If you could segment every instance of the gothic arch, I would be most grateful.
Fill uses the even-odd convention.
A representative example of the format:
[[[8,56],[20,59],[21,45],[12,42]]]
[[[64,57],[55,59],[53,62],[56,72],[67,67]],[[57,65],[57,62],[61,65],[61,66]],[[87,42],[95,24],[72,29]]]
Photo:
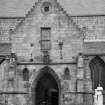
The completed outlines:
[[[32,105],[35,105],[35,93],[36,95],[35,90],[39,80],[44,74],[49,73],[55,80],[58,86],[59,94],[59,103],[58,101],[59,105],[60,105],[61,101],[61,85],[59,77],[53,69],[48,66],[43,67],[45,68],[40,69],[32,85]]]
[[[102,60],[104,59],[102,59],[98,56],[95,57],[91,60],[89,64],[91,72],[91,76],[93,87],[93,89],[96,89],[99,84],[105,89],[105,78],[104,80],[105,74],[105,62]]]
[[[70,72],[68,67],[67,66],[64,70],[64,80],[70,80]]]

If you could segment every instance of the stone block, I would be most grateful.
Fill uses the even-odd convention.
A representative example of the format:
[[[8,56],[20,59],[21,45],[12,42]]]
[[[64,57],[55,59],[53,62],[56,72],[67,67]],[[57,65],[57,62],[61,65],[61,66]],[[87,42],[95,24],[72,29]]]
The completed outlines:
[[[84,68],[77,68],[77,78],[79,79],[83,79],[84,77]]]
[[[84,80],[82,79],[77,79],[76,84],[77,82],[77,92],[84,92]]]

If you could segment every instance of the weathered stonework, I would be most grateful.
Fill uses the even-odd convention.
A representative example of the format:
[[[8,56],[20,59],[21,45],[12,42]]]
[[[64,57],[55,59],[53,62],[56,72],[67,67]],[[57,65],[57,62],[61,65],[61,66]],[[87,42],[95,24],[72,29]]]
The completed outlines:
[[[0,26],[2,29],[1,33],[4,33],[0,37],[0,55],[6,59],[0,64],[0,103],[4,104],[13,105],[35,105],[36,95],[35,88],[39,80],[44,74],[44,72],[47,72],[54,77],[58,85],[59,91],[59,105],[93,105],[93,85],[91,77],[91,71],[89,65],[90,61],[98,54],[105,62],[104,47],[104,42],[88,42],[90,39],[94,40],[99,39],[104,39],[104,25],[105,16],[82,17],[78,17],[69,16],[59,4],[56,0],[39,0],[28,13],[25,18],[21,18],[17,19],[18,18],[8,19],[0,19]],[[50,63],[43,63],[43,54],[40,47],[41,33],[41,27],[51,27],[51,49],[49,52],[50,59]],[[23,75],[23,68],[27,68],[29,72],[29,80],[24,82]],[[43,2],[50,2],[51,7],[49,12],[45,13],[43,6]],[[68,68],[70,75],[69,73],[70,78],[66,80],[64,77],[64,72],[65,68]],[[11,53],[16,55],[14,63],[11,58]],[[63,41],[62,52],[58,43]],[[88,40],[86,43],[84,40],[83,42],[84,34],[86,35],[85,39]],[[3,31],[6,30],[6,32]],[[13,63],[13,65],[10,64]],[[47,68],[47,70],[44,69]],[[61,56],[62,53],[62,58]]]

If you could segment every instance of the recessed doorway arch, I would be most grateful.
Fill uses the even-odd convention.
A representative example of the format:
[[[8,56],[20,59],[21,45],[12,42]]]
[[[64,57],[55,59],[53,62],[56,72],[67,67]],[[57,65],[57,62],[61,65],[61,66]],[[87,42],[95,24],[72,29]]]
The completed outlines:
[[[53,71],[50,67],[46,66],[47,67],[42,68],[39,72],[35,80],[34,81],[33,85],[31,86],[33,87],[32,90],[32,100],[33,98],[32,102],[33,104],[31,105],[60,105],[61,101],[61,87],[60,80],[58,76],[55,72],[56,71]]]
[[[91,77],[93,85],[93,89],[96,89],[100,84],[102,86],[105,91],[105,63],[101,57],[97,56],[95,57],[91,60],[89,64],[91,72]]]

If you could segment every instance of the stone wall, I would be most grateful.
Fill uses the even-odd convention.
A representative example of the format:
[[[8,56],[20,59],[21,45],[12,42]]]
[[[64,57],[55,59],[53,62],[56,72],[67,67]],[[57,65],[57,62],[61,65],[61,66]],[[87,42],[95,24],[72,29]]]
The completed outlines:
[[[0,91],[3,92],[18,92],[15,94],[10,93],[8,94],[4,94],[0,95],[0,102],[3,104],[8,103],[8,105],[12,104],[15,105],[33,105],[32,98],[33,100],[33,92],[32,90],[35,83],[35,81],[40,73],[41,69],[42,69],[47,66],[43,63],[43,54],[41,50],[40,49],[41,31],[41,27],[51,27],[51,49],[49,52],[51,62],[46,65],[50,68],[51,68],[58,77],[60,82],[61,87],[60,88],[61,92],[60,95],[60,99],[61,105],[70,105],[74,104],[79,105],[92,105],[93,101],[91,73],[89,66],[89,63],[94,56],[89,56],[92,54],[97,54],[96,51],[99,51],[98,55],[99,54],[104,53],[104,42],[100,44],[98,43],[85,43],[84,44],[82,39],[83,37],[83,32],[86,31],[86,40],[103,39],[104,39],[104,16],[82,17],[73,17],[68,16],[61,6],[55,1],[57,0],[39,0],[39,2],[35,4],[35,5],[28,13],[24,19],[6,19],[8,20],[2,19],[0,21],[0,25],[2,29],[3,26],[3,30],[2,30],[0,39],[2,43],[0,47],[1,48],[0,53],[2,55],[6,52],[5,56],[6,55],[10,55],[11,52],[15,54],[17,58],[16,61],[16,65],[12,67],[10,65],[9,60],[5,60],[0,66],[0,85]],[[43,6],[42,6],[44,1],[47,1],[51,3],[51,10],[47,13],[46,14],[43,10]],[[29,72],[29,81],[24,81],[23,78],[23,68],[27,68]],[[67,67],[69,71],[69,75],[68,79],[65,79],[65,76],[64,71]],[[63,41],[62,52],[62,60],[59,45],[59,41]],[[9,34],[10,29],[15,29],[10,32]],[[33,61],[29,61],[32,57]],[[1,47],[5,46],[5,48]],[[10,43],[12,44],[7,44]],[[95,48],[93,47],[96,46]],[[100,50],[103,49],[102,51]]]

